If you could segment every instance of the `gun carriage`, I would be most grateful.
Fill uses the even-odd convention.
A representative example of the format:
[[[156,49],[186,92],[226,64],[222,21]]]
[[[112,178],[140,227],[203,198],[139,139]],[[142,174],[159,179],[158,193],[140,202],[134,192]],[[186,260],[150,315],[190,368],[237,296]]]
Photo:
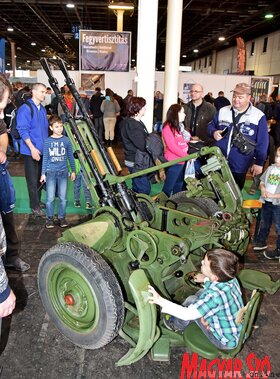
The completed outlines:
[[[39,292],[44,306],[52,321],[64,336],[75,344],[88,349],[97,349],[109,343],[119,334],[133,346],[117,364],[126,365],[137,361],[152,349],[154,359],[167,359],[169,347],[173,345],[185,345],[182,336],[170,333],[163,327],[155,306],[148,303],[147,283],[151,283],[162,295],[179,303],[198,289],[191,277],[191,273],[200,269],[201,261],[208,248],[224,247],[241,255],[245,253],[248,244],[250,212],[242,208],[242,195],[233,178],[226,161],[219,149],[215,147],[207,148],[183,158],[125,176],[119,176],[121,168],[111,147],[105,149],[98,137],[91,119],[62,60],[56,60],[68,86],[83,114],[83,119],[77,122],[69,111],[46,59],[41,59],[42,66],[47,74],[51,85],[68,119],[64,126],[73,146],[75,158],[79,159],[87,186],[96,206],[91,220],[64,231],[57,244],[48,250],[41,259],[38,271]],[[201,179],[187,179],[187,190],[168,198],[162,194],[154,198],[133,192],[126,184],[129,179],[168,167],[179,162],[197,158],[203,160]]]

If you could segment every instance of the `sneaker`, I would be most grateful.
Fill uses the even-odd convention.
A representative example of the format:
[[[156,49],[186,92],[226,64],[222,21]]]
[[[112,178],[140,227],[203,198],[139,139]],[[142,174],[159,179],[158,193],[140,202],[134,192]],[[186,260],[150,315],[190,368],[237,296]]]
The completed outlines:
[[[92,204],[90,202],[86,202],[86,204],[85,208],[89,210],[92,209]]]
[[[267,244],[264,242],[258,242],[254,243],[253,249],[254,251],[265,250],[267,248]]]
[[[30,269],[30,265],[26,262],[24,261],[19,257],[18,257],[14,259],[10,262],[6,262],[5,260],[4,265],[5,267],[11,270],[14,270],[20,272],[25,272],[29,270]]]
[[[80,200],[75,200],[74,203],[74,205],[76,208],[80,208],[81,207],[81,203]]]
[[[46,225],[44,226],[48,229],[50,229],[54,228],[54,223],[53,219],[47,219],[46,221]]]
[[[163,323],[166,328],[172,331],[179,332],[177,331],[182,332],[183,330],[176,326],[175,319],[175,317],[167,314],[166,313],[163,317]]]
[[[40,203],[40,208],[42,209],[46,209],[46,204],[40,201],[39,205]]]
[[[31,209],[32,213],[33,216],[38,217],[44,217],[45,215],[42,209],[38,207],[39,208]]]
[[[270,251],[268,250],[263,253],[265,257],[266,258],[271,260],[274,259],[280,259],[280,249],[276,249],[272,251]]]
[[[252,188],[248,191],[249,194],[254,195],[256,194],[256,189]]]
[[[58,219],[58,224],[61,228],[65,228],[69,225],[68,224],[65,219],[66,218],[61,218],[63,219]]]

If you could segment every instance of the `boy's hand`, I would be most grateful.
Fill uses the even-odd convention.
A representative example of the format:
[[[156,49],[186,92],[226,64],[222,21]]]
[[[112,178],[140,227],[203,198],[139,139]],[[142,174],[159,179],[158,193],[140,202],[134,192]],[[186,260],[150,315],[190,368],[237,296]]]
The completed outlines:
[[[0,317],[2,318],[7,316],[11,314],[15,307],[16,303],[16,298],[12,290],[11,290],[10,294],[6,300],[2,303],[0,305]]]
[[[46,175],[41,175],[40,181],[41,183],[46,182]]]
[[[161,305],[163,299],[150,284],[148,287],[148,292],[150,292],[152,296],[151,295],[148,299],[150,304],[154,304]]]
[[[197,283],[203,283],[206,276],[205,275],[201,273],[197,273],[194,277],[194,281]]]
[[[72,172],[70,177],[72,182],[73,181],[76,179],[76,174],[73,172]]]
[[[208,322],[206,321],[208,320],[206,320],[202,317],[200,320],[203,326],[208,330],[210,330],[210,327]]]

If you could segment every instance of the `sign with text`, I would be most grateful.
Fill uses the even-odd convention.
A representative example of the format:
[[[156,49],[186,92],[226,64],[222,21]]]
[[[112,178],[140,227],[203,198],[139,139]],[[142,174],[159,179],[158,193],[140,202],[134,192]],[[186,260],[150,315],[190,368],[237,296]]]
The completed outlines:
[[[87,30],[80,30],[80,70],[85,71],[114,71],[125,72],[129,71],[130,55],[131,33],[127,32],[99,31]]]

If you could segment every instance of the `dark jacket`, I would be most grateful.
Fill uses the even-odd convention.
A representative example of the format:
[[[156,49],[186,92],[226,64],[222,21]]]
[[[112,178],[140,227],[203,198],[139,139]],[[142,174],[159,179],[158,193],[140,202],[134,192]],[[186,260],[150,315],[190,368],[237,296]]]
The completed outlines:
[[[214,104],[215,106],[217,111],[225,106],[230,105],[230,101],[225,97],[223,96],[219,96],[214,100]]]
[[[95,118],[103,117],[103,114],[100,109],[102,103],[105,98],[102,94],[101,92],[97,92],[91,97],[90,102],[90,110],[94,119]]]
[[[207,128],[208,124],[213,118],[216,112],[215,107],[211,104],[203,100],[201,105],[197,107],[193,105],[192,101],[184,105],[184,108],[186,116],[184,122],[185,126],[192,136],[197,136],[208,145],[210,145],[213,143],[213,139],[208,136],[207,132]]]
[[[135,156],[137,149],[143,152],[147,151],[146,150],[146,139],[148,132],[144,124],[140,121],[138,121],[131,117],[127,117],[121,121],[120,128],[122,137],[125,156],[125,160],[131,162],[135,162]]]

